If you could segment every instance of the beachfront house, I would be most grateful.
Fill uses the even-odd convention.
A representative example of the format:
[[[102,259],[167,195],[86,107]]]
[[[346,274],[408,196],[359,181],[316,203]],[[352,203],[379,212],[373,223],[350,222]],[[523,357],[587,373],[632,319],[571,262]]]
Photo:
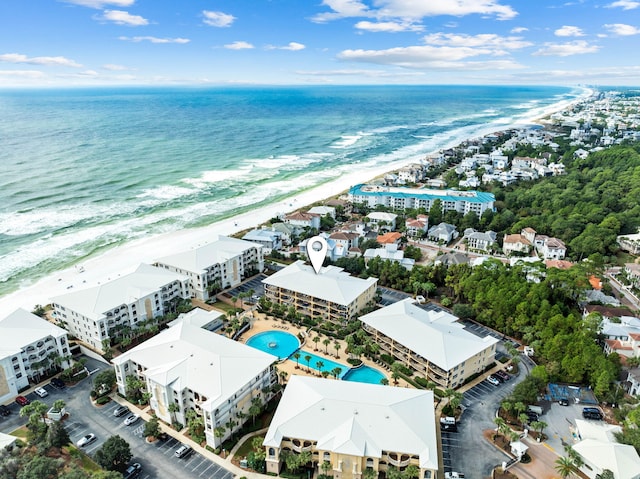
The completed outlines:
[[[292,213],[285,215],[283,219],[284,222],[294,228],[295,234],[298,235],[306,231],[319,230],[321,223],[321,216],[320,214],[297,211]]]
[[[435,200],[441,200],[443,214],[447,211],[456,211],[464,215],[473,211],[479,218],[486,209],[494,211],[495,196],[490,193],[471,190],[467,191],[393,187],[375,185],[359,184],[350,188],[348,195],[350,200],[355,204],[364,204],[372,208],[377,205],[381,205],[398,210],[409,208],[430,210]]]
[[[283,246],[283,233],[270,228],[262,227],[262,228],[249,231],[242,238],[242,240],[256,243],[262,245],[264,249],[264,254],[269,254],[274,250],[280,250]]]
[[[20,393],[32,384],[39,382],[45,373],[54,371],[58,368],[69,368],[70,353],[67,335],[67,331],[38,316],[23,309],[17,309],[0,319],[0,405],[12,400]]]
[[[249,409],[255,404],[263,408],[272,396],[271,389],[278,381],[273,367],[276,357],[202,328],[191,315],[182,315],[171,327],[112,360],[116,373],[118,392],[123,395],[127,394],[127,376],[134,376],[144,382],[144,390],[151,395],[149,403],[155,415],[169,424],[178,423],[187,424],[187,411],[193,410],[202,418],[207,445],[216,448],[242,426],[241,417],[250,420]]]
[[[499,341],[491,336],[479,337],[465,330],[463,325],[457,322],[458,318],[440,308],[424,309],[415,304],[415,300],[411,298],[406,299],[359,317],[365,330],[380,347],[381,353],[390,355],[420,376],[435,383],[442,389],[455,388],[462,385],[470,376],[483,372],[495,359],[496,346]]]
[[[351,276],[341,268],[334,266],[322,267],[317,275],[313,268],[300,260],[294,263],[278,271],[262,281],[265,288],[265,298],[273,303],[288,307],[292,306],[300,313],[313,318],[317,317],[336,322],[343,322],[351,319],[358,315],[363,309],[374,304],[378,278],[363,279]]]
[[[262,271],[264,267],[263,245],[252,242],[220,235],[215,241],[193,249],[161,258],[155,261],[156,266],[187,276],[190,280],[188,284],[189,288],[189,296],[205,301],[222,289],[238,285],[241,281]]]
[[[189,297],[188,292],[189,277],[146,264],[141,264],[134,272],[97,286],[64,294],[53,298],[51,302],[56,319],[70,333],[93,349],[102,353],[112,336],[125,329],[138,327],[140,323],[163,316],[171,312],[179,301]]]
[[[381,472],[389,477],[391,469],[403,469],[413,465],[417,470],[419,479],[436,479],[439,465],[437,440],[435,426],[434,400],[432,391],[401,388],[355,382],[297,376],[291,376],[263,441],[266,454],[267,474],[279,475],[285,463],[286,454],[309,452],[313,475],[325,474],[334,479],[363,479],[367,477],[379,477]]]
[[[318,215],[321,217],[328,215],[335,220],[336,218],[336,208],[329,206],[314,206],[308,210],[308,213]]]

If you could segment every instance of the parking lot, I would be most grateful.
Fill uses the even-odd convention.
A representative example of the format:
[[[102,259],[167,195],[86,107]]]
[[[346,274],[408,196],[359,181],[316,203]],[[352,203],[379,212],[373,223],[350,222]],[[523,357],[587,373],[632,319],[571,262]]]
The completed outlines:
[[[182,443],[170,436],[164,441],[158,441],[148,444],[143,436],[144,422],[142,418],[130,426],[123,425],[126,414],[120,417],[115,417],[112,412],[120,405],[113,401],[102,407],[93,406],[89,398],[92,376],[73,386],[58,390],[50,384],[43,385],[49,395],[42,399],[34,393],[24,395],[31,401],[37,399],[49,405],[59,398],[66,402],[66,409],[69,417],[63,422],[73,444],[87,434],[95,434],[97,439],[81,449],[92,456],[110,436],[119,435],[129,443],[133,457],[131,462],[139,462],[142,466],[141,479],[156,478],[173,479],[177,477],[183,478],[216,479],[232,479],[235,474],[195,451],[183,458],[175,458],[175,452]],[[27,423],[27,418],[19,416],[19,406],[14,403],[8,405],[12,414],[7,417],[0,417],[0,431],[8,433]],[[107,366],[90,359],[87,364],[89,370],[98,370]],[[139,412],[132,405],[131,412]]]
[[[253,295],[256,298],[243,298],[243,303],[255,303],[258,299],[264,295],[264,287],[262,283],[263,278],[264,280],[268,276],[264,274],[260,274],[225,292],[227,294],[232,297],[237,297],[241,293],[245,293],[253,289]]]

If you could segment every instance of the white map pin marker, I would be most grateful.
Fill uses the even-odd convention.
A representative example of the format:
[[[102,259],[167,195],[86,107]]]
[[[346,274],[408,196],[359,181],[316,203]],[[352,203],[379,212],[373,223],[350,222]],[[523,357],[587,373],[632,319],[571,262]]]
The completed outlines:
[[[307,254],[310,261],[316,273],[316,274],[320,274],[319,273],[324,261],[328,247],[326,240],[320,236],[315,236],[307,240]]]

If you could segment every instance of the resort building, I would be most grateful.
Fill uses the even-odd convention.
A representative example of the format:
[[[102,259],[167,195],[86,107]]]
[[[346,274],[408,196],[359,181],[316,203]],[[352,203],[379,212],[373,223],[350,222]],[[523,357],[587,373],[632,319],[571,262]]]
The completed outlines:
[[[614,479],[640,479],[640,457],[633,446],[625,444],[621,444],[616,441],[615,435],[623,430],[620,426],[596,421],[588,421],[580,419],[575,419],[577,436],[580,440],[572,446],[574,451],[580,455],[584,463],[580,468],[581,472],[591,479],[595,478],[605,470],[612,471]]]
[[[276,357],[199,327],[198,315],[188,315],[179,317],[171,327],[112,360],[115,368],[118,391],[125,395],[127,376],[134,375],[145,383],[147,392],[151,394],[150,405],[157,417],[170,424],[176,422],[187,425],[186,412],[191,409],[202,416],[207,444],[213,448],[219,447],[225,439],[241,426],[239,417],[249,417],[249,408],[255,404],[262,406],[271,398],[271,387],[278,382],[273,367]]]
[[[392,467],[403,470],[410,466],[417,467],[420,479],[436,479],[438,468],[438,455],[435,425],[433,392],[429,391],[299,376],[291,376],[264,439],[267,473],[277,475],[285,462],[286,455],[307,452],[311,454],[311,462],[319,473],[324,473],[335,479],[364,479],[366,470],[372,470],[377,478]]]
[[[463,215],[473,211],[480,217],[485,210],[494,210],[495,196],[491,193],[475,191],[441,190],[418,188],[391,187],[374,185],[358,184],[349,189],[349,199],[354,203],[362,203],[374,208],[378,204],[398,210],[409,208],[423,208],[429,211],[435,200],[441,200],[443,212],[452,210],[457,211]]]
[[[441,388],[454,388],[461,385],[472,375],[483,372],[494,360],[498,340],[490,336],[481,338],[465,330],[463,326],[457,322],[458,318],[442,310],[427,310],[417,306],[412,298],[408,298],[360,317],[365,330],[372,335],[372,339],[379,345],[382,353],[392,355],[395,359],[425,378],[436,383]]]
[[[134,272],[97,286],[68,293],[52,298],[52,306],[56,318],[67,331],[97,351],[103,352],[103,341],[107,341],[116,331],[126,328],[136,328],[141,322],[167,315],[179,300],[189,297],[188,290],[189,280],[186,276],[142,263]]]
[[[189,296],[206,301],[211,297],[213,291],[235,286],[248,277],[256,274],[264,270],[263,245],[252,242],[220,235],[217,240],[203,246],[187,251],[158,259],[153,265],[187,276],[189,280]]]
[[[629,234],[617,236],[617,241],[620,246],[620,250],[626,251],[632,254],[636,255],[640,254],[640,233],[636,233],[634,234]]]
[[[54,370],[58,366],[65,368],[69,367],[68,359],[70,355],[67,334],[65,330],[23,309],[18,309],[0,320],[0,405],[14,398],[22,391],[28,388],[30,384],[39,382],[41,375],[48,371]]]
[[[295,307],[299,313],[313,317],[319,317],[336,322],[346,321],[355,317],[366,307],[373,305],[375,297],[378,278],[361,279],[351,276],[341,268],[334,266],[323,267],[317,275],[313,268],[299,260],[294,263],[280,270],[262,281],[265,287],[265,298],[273,303]]]

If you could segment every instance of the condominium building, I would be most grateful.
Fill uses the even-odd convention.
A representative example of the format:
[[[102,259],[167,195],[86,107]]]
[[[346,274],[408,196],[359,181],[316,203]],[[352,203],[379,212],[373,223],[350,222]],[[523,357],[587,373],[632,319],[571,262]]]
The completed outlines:
[[[207,444],[214,448],[219,447],[249,416],[249,408],[255,404],[262,406],[272,397],[271,389],[278,381],[273,367],[276,357],[199,327],[198,315],[187,314],[182,316],[169,328],[141,344],[112,360],[115,368],[118,391],[125,395],[127,376],[134,375],[145,383],[147,392],[151,394],[150,405],[157,417],[168,423],[178,422],[186,426],[187,422],[186,412],[191,409],[202,416]]]
[[[335,479],[364,479],[367,470],[371,470],[376,474],[368,477],[378,477],[381,472],[386,473],[392,467],[403,470],[412,465],[419,471],[418,479],[436,479],[439,464],[435,425],[433,393],[429,391],[299,376],[294,375],[290,378],[263,442],[266,450],[267,474],[279,475],[287,453],[294,454],[308,451],[311,455],[311,461],[317,472],[329,475]]]
[[[440,388],[454,388],[460,386],[471,376],[482,371],[493,362],[498,340],[490,336],[481,338],[465,330],[463,326],[457,322],[458,318],[445,311],[436,309],[428,310],[417,306],[412,298],[408,298],[360,317],[365,330],[370,333],[382,352],[393,356],[395,359],[425,378],[436,383]]]
[[[183,275],[142,263],[134,272],[97,286],[68,293],[52,298],[52,306],[56,318],[67,331],[97,351],[103,352],[103,341],[108,340],[119,328],[136,328],[141,322],[168,314],[176,301],[189,297],[188,292],[189,279]]]
[[[237,285],[248,276],[255,274],[264,270],[263,246],[253,242],[220,235],[217,240],[191,250],[161,258],[155,261],[154,265],[186,276],[190,279],[189,286],[189,295],[205,301],[210,298],[212,289],[222,289]]]
[[[299,313],[313,317],[319,317],[333,321],[345,321],[353,318],[361,312],[365,307],[373,305],[376,292],[377,278],[363,279],[351,276],[341,268],[334,266],[323,267],[317,275],[312,267],[307,265],[303,261],[299,260],[263,280],[266,299],[274,303],[295,307]]]
[[[18,309],[0,320],[0,403],[4,403],[29,387],[31,383],[39,382],[41,375],[59,366],[63,368],[69,367],[68,359],[70,356],[67,332],[63,329],[23,309]]]
[[[349,189],[349,199],[354,203],[363,203],[371,207],[382,205],[398,210],[409,208],[423,208],[428,211],[433,205],[435,200],[441,200],[443,212],[453,210],[463,214],[474,212],[480,217],[485,210],[494,210],[495,196],[491,193],[475,191],[441,190],[418,188],[391,187],[374,185],[358,184]]]

